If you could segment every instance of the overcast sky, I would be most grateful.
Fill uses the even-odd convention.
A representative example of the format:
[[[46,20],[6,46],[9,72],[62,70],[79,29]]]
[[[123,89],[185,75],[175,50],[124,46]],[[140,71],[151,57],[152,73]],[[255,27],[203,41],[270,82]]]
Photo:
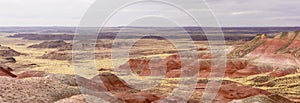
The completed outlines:
[[[211,10],[215,15],[222,27],[223,26],[300,26],[300,0],[206,0],[207,3]],[[90,5],[95,1],[93,0],[0,0],[0,26],[77,26],[79,23],[81,18]],[[122,10],[123,14],[129,15],[125,17],[121,17],[115,16],[118,18],[110,25],[118,26],[122,25],[123,21],[129,20],[131,16],[138,15],[146,11],[163,13],[168,12],[165,8],[158,5],[157,6],[158,9],[153,10],[151,7],[155,7],[157,4],[150,5],[152,6],[142,5],[133,7]],[[179,17],[178,16],[178,20],[185,21],[185,18]],[[185,25],[193,25],[193,23],[185,22]],[[173,15],[178,15],[181,13],[172,12]],[[109,2],[109,0],[102,0],[105,2]],[[194,5],[191,1],[190,5]]]

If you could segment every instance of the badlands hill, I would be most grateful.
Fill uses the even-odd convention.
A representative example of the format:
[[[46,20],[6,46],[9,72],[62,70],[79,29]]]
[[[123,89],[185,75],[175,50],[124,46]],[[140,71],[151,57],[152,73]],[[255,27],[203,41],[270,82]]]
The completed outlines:
[[[0,65],[0,74],[1,88],[5,88],[0,91],[0,102],[21,102],[28,103],[32,102],[59,103],[86,103],[90,102],[94,103],[106,101],[116,103],[142,103],[161,102],[168,103],[172,102],[176,103],[179,102],[198,103],[200,102],[209,81],[209,75],[213,69],[219,68],[212,68],[211,60],[213,57],[208,53],[199,54],[199,60],[200,64],[198,68],[193,62],[185,64],[181,64],[181,59],[179,55],[175,53],[163,59],[158,59],[154,61],[150,58],[143,58],[131,59],[126,63],[117,68],[115,68],[113,72],[107,71],[112,69],[103,68],[99,74],[89,79],[76,75],[54,74],[38,71],[33,71],[15,72],[11,70],[19,68],[11,68],[4,65]],[[254,39],[245,44],[237,46],[232,51],[228,53],[224,78],[215,78],[215,80],[222,83],[216,97],[212,98],[214,103],[253,103],[257,102],[264,103],[291,103],[300,101],[299,82],[300,77],[298,60],[299,60],[298,52],[299,42],[298,32],[291,32],[287,33],[281,33],[274,37],[269,37],[264,34],[257,35]],[[183,72],[192,72],[199,69],[199,77],[194,85],[182,85],[184,86],[191,87],[195,89],[192,96],[188,99],[179,97],[169,98],[164,101],[159,101],[170,95],[178,86],[179,78]],[[166,78],[156,79],[160,83],[151,89],[141,89],[133,88],[142,85],[146,85],[142,82],[130,83],[126,83],[125,78],[116,76],[120,71],[126,69],[133,71],[137,77],[151,76],[151,73],[164,70],[161,68],[165,68],[165,72],[158,72]],[[108,45],[99,43],[99,45],[107,48],[100,48],[101,51],[111,47]],[[188,92],[183,89],[178,90],[183,93]],[[72,56],[71,52],[67,52],[68,56]],[[59,53],[54,55],[62,57]],[[200,52],[207,49],[199,49]],[[62,52],[66,50],[55,50]],[[6,48],[6,50],[13,51]],[[71,51],[70,49],[65,51]]]
[[[300,40],[300,36],[298,31],[294,32],[282,33],[273,38],[268,38],[266,34],[261,34],[257,35],[254,39],[245,44],[238,46],[228,54],[226,64],[225,77],[235,78],[238,77],[245,77],[253,75],[262,74],[267,74],[271,76],[280,77],[291,74],[297,73],[299,70],[299,66]],[[135,59],[131,59],[125,64],[120,66],[120,69],[131,69],[136,72],[140,75],[147,76],[151,74],[151,70],[156,70],[156,68],[165,68],[167,72],[166,71],[166,76],[171,78],[176,77],[180,77],[181,72],[195,71],[199,71],[199,76],[204,78],[208,77],[210,73],[213,69],[211,67],[211,57],[209,53],[199,55],[199,62],[200,66],[197,66],[198,63],[181,64],[181,57],[177,54],[172,55],[156,63],[154,67],[149,67],[149,64],[152,60],[148,58]],[[180,70],[185,67],[189,70]]]
[[[266,34],[260,34],[250,41],[245,44],[240,45],[228,53],[227,57],[226,68],[224,74],[225,77],[235,81],[237,81],[245,85],[253,86],[259,88],[275,93],[288,98],[294,101],[300,101],[299,82],[299,68],[300,36],[299,31],[294,32],[287,32],[279,34],[273,38],[269,38]],[[123,70],[130,70],[141,76],[149,76],[154,74],[163,75],[167,78],[176,78],[180,77],[182,73],[188,73],[192,71],[199,71],[199,74],[195,74],[202,78],[208,78],[212,70],[219,68],[212,68],[210,59],[212,58],[209,53],[199,55],[199,61],[200,65],[196,66],[197,64],[190,63],[188,64],[182,64],[180,56],[177,54],[172,55],[164,59],[161,59],[157,61],[154,61],[150,58],[143,58],[131,59],[126,63],[120,66],[118,69]],[[157,73],[157,72],[162,70],[158,68],[163,68],[165,72],[161,72]],[[261,99],[261,96],[256,97]]]
[[[268,38],[267,35],[263,34],[259,35],[254,39],[246,44],[239,47],[232,51],[229,55],[229,56],[238,57],[261,57],[259,56],[265,57],[269,57],[273,55],[273,56],[277,54],[277,56],[281,56],[293,58],[299,58],[300,54],[300,35],[299,33],[300,31],[297,31],[293,32],[285,32],[278,35],[273,38]]]

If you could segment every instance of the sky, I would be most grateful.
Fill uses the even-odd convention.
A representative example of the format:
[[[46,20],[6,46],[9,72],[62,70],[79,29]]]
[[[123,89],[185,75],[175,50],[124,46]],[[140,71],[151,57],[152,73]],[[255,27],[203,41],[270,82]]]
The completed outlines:
[[[208,10],[214,14],[218,21],[220,25],[225,27],[240,26],[300,26],[300,0],[203,0],[206,1],[209,8]],[[93,3],[95,0],[0,0],[0,26],[76,26],[80,23],[81,19],[85,13]],[[120,13],[111,18],[115,18],[110,22],[109,26],[120,26],[125,25],[125,22],[131,19],[136,16],[141,16],[145,13],[161,14],[165,14],[173,17],[184,25],[187,26],[193,26],[194,24],[181,14],[178,10],[158,4],[152,3],[137,5],[122,9]],[[157,22],[161,23],[158,26],[162,24],[166,24],[168,23],[163,23],[165,19],[156,20],[152,19],[144,23],[146,24],[155,22],[157,25]],[[187,0],[181,3],[186,3],[186,5],[191,5],[191,7],[198,4],[191,2],[194,0]],[[103,2],[111,2],[108,0],[100,0]],[[195,13],[202,10],[194,9]],[[100,12],[96,14],[101,14],[101,9]]]

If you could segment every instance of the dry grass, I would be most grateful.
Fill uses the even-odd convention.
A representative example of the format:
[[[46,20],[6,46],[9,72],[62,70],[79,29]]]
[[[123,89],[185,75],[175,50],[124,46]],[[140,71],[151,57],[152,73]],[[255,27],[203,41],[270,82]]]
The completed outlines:
[[[16,57],[17,63],[12,64],[8,64],[9,66],[19,68],[15,71],[18,72],[29,70],[33,70],[44,71],[51,73],[70,74],[76,73],[84,77],[90,78],[97,74],[97,68],[110,68],[117,67],[122,64],[126,62],[129,58],[123,58],[109,59],[111,58],[103,59],[96,59],[90,64],[81,65],[82,69],[78,69],[74,70],[74,67],[70,61],[55,60],[43,59],[38,59],[37,57],[55,50],[57,49],[41,49],[27,48],[27,46],[43,42],[44,41],[24,40],[17,38],[7,38],[4,36],[0,36],[0,44],[6,46],[10,47],[15,50],[24,53],[29,54]],[[299,74],[295,74],[286,76],[281,78],[269,78],[264,74],[258,74],[260,75],[250,76],[246,78],[231,79],[227,78],[222,78],[225,80],[229,80],[239,82],[245,85],[247,85],[262,89],[278,94],[292,98],[299,98],[300,93],[299,88],[300,90],[299,79]],[[150,89],[146,91],[164,94],[164,95],[168,95],[173,89],[177,87],[176,83],[179,79],[163,79],[159,81],[157,88]],[[140,41],[134,49],[146,49],[151,46],[152,40],[147,40],[143,41]],[[147,58],[156,57],[164,58],[170,55],[169,53],[156,54],[154,50],[149,53],[152,55],[146,55]],[[169,45],[164,48],[165,45],[157,46],[158,49],[169,50],[174,49],[174,47],[168,47],[172,45]],[[203,47],[208,45],[202,42],[198,42],[195,44],[199,47]],[[25,64],[37,64],[37,67],[21,67]],[[262,85],[267,83],[275,83],[274,86],[269,86],[269,87]],[[176,42],[184,44],[188,41],[183,40],[179,40]],[[164,41],[159,41],[156,45],[168,43]],[[105,52],[110,51],[101,49],[96,52]],[[86,68],[91,66],[95,65],[97,67],[92,69]],[[129,77],[120,77],[128,80],[132,79]],[[136,84],[143,84],[143,82],[139,82]],[[186,45],[179,45],[182,46],[188,46]],[[140,78],[142,80],[146,78]]]
[[[74,66],[73,66],[71,61],[43,59],[39,59],[38,57],[56,50],[57,49],[45,49],[27,48],[27,46],[40,43],[44,41],[32,40],[25,40],[18,38],[7,38],[6,36],[10,35],[12,34],[9,34],[5,35],[1,35],[0,38],[0,44],[6,46],[10,47],[15,50],[28,55],[23,55],[16,57],[17,63],[10,64],[6,64],[16,69],[16,73],[31,70],[43,71],[51,73],[70,74],[82,74],[82,76],[89,77],[96,75],[97,71],[97,69],[102,68],[113,68],[125,63],[129,58],[120,58],[112,59],[108,58],[104,59],[96,59],[95,58],[94,63],[97,67],[93,69],[95,70],[85,69],[79,70],[74,70]],[[135,57],[146,57],[150,58],[153,57],[157,57],[164,58],[170,55],[170,53],[168,53],[168,50],[173,50],[174,48],[169,42],[162,40],[156,40],[155,42],[155,46],[153,40],[146,39],[146,40],[139,41],[135,43],[137,45],[132,48],[127,48],[129,49],[133,49],[133,51],[146,50],[150,50],[153,48],[159,49],[160,50],[145,51],[146,55],[140,55]],[[102,53],[110,51],[111,50],[105,49],[100,49],[95,52],[98,53]],[[37,64],[38,66],[33,67],[23,66],[27,64]],[[182,40],[181,42],[179,39],[178,43],[180,43],[184,44],[186,41]],[[167,53],[161,53],[159,54],[155,52],[161,52],[162,50]],[[125,48],[120,48],[121,51]],[[64,51],[66,52],[70,52],[71,54],[71,51]],[[69,42],[73,42],[71,41],[66,41]],[[179,45],[182,46],[184,45]]]
[[[74,71],[72,66],[69,61],[50,60],[44,59],[40,59],[36,58],[44,54],[56,50],[54,49],[41,49],[27,48],[27,46],[34,44],[40,43],[43,41],[25,40],[18,38],[8,38],[4,37],[7,35],[3,35],[5,36],[0,36],[0,44],[6,46],[10,47],[15,50],[20,52],[23,53],[28,54],[15,57],[17,61],[17,63],[13,64],[8,64],[9,66],[14,67],[21,67],[21,68],[17,68],[16,72],[17,71],[26,70],[34,70],[45,71],[51,73],[73,74],[74,74]],[[31,68],[33,67],[22,67],[22,65],[26,65],[27,64],[37,64],[38,66],[38,67]]]

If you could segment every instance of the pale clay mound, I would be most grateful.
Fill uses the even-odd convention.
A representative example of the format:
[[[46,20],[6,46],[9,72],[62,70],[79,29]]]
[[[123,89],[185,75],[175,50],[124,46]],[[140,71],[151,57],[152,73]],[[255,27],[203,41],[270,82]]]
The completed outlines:
[[[110,103],[108,102],[107,102],[102,99],[100,99],[94,96],[85,94],[80,94],[82,95],[76,95],[69,98],[62,99],[54,103]]]
[[[5,102],[18,103],[52,103],[58,100],[65,98],[71,97],[71,96],[80,94],[80,90],[76,87],[68,86],[68,85],[54,79],[46,78],[35,78],[17,79],[6,77],[0,77],[0,83],[1,81],[0,88],[0,98],[1,96],[0,101],[1,103]]]

